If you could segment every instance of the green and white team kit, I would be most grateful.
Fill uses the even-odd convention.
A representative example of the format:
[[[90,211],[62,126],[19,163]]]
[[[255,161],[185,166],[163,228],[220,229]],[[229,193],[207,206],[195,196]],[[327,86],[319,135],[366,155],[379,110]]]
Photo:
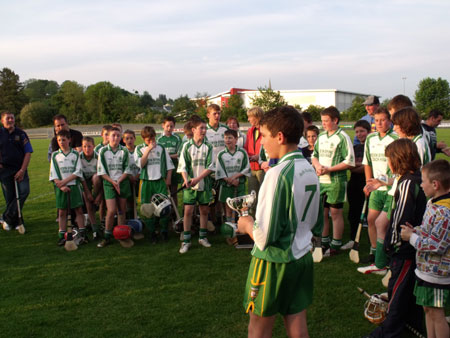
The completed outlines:
[[[150,152],[147,159],[147,163],[144,165],[141,164],[143,154],[144,154],[149,147],[144,143],[137,146],[135,150],[134,156],[134,160],[137,166],[137,167],[141,169],[140,176],[140,180],[158,180],[165,177],[165,173],[169,170],[173,170],[174,166],[172,161],[166,148],[161,145],[157,144]]]
[[[68,177],[74,174],[80,178],[83,176],[82,171],[80,156],[78,152],[72,149],[66,154],[60,149],[52,153],[49,180],[52,181],[56,179],[63,180]],[[76,185],[78,180],[76,179],[67,183],[67,186]]]
[[[97,172],[98,175],[108,175],[113,181],[117,181],[124,173],[131,174],[129,163],[129,158],[130,154],[126,148],[120,145],[114,151],[110,145],[102,147],[99,153]]]

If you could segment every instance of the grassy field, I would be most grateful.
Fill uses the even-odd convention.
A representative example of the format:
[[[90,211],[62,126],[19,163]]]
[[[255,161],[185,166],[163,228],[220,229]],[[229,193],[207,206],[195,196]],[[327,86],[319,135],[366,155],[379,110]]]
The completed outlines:
[[[246,337],[248,317],[244,312],[242,304],[244,284],[250,259],[249,250],[237,250],[227,245],[220,235],[209,236],[213,248],[207,249],[199,246],[194,238],[192,249],[185,255],[178,254],[179,240],[173,233],[168,243],[152,245],[147,239],[137,242],[132,249],[124,249],[118,243],[103,249],[98,249],[93,242],[70,253],[56,245],[58,227],[55,221],[56,212],[52,185],[48,181],[49,164],[45,158],[49,140],[32,140],[34,151],[29,170],[31,181],[31,193],[23,209],[27,232],[24,236],[14,232],[0,231],[0,337],[239,337]],[[384,292],[380,276],[364,276],[356,271],[356,265],[350,261],[347,252],[315,264],[315,280],[314,301],[308,312],[310,337],[361,337],[375,327],[363,317],[364,297],[357,292],[356,285],[373,293]],[[275,337],[285,336],[282,320],[278,318],[274,332]],[[438,137],[450,144],[450,129],[438,131]],[[363,232],[361,250],[362,257],[368,252],[367,233]],[[4,201],[0,199],[0,208],[4,210]],[[348,240],[348,230],[343,240]]]

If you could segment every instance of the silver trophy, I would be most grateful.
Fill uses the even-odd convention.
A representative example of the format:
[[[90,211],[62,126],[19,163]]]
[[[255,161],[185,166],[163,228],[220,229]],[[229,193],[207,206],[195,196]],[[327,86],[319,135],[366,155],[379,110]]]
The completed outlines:
[[[248,212],[249,210],[254,204],[256,200],[256,192],[252,191],[250,194],[233,198],[227,198],[226,201],[227,205],[233,210],[236,211],[239,217],[246,216],[248,216]]]

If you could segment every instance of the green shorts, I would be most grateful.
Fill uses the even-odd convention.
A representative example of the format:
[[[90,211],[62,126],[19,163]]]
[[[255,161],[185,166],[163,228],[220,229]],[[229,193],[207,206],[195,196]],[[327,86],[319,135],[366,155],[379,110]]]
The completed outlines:
[[[384,211],[384,207],[386,203],[387,196],[388,196],[387,191],[382,191],[376,190],[372,192],[371,192],[369,200],[369,209],[379,211]]]
[[[130,197],[131,195],[131,191],[130,184],[128,178],[127,178],[120,183],[120,196],[114,188],[112,184],[105,180],[103,180],[103,188],[104,192],[105,200],[112,199],[116,199],[114,198],[118,197],[126,199]]]
[[[337,204],[346,202],[346,190],[347,182],[336,182],[328,184],[321,183],[320,186],[320,193],[321,195],[326,194],[327,196],[326,202],[330,204]]]
[[[304,310],[312,303],[313,293],[313,264],[312,255],[309,251],[306,255],[295,261],[288,263],[275,263],[252,257],[249,270],[244,297],[244,307],[246,312],[251,311],[255,314],[262,317],[268,317],[279,313],[284,316],[298,313]]]
[[[82,189],[81,183],[78,182],[76,185],[68,186],[70,189],[70,205],[71,209],[74,209],[83,206]],[[55,185],[54,188],[55,188],[56,202],[56,208],[59,209],[67,209],[68,205],[67,204],[67,194],[62,191]]]
[[[165,180],[161,178],[162,179],[152,181],[148,180],[142,180],[140,184],[140,190],[139,199],[141,203],[150,203],[151,199],[154,194],[162,194],[166,196],[168,196],[167,186],[166,185]]]
[[[219,194],[219,201],[223,203],[226,203],[226,199],[228,198],[232,198],[245,195],[245,184],[239,184],[237,187],[233,186],[229,186],[225,184],[220,185]]]
[[[440,308],[444,308],[450,305],[450,289],[442,289],[429,286],[420,286],[416,280],[414,291],[414,295],[416,296],[416,304],[422,306]]]
[[[184,189],[183,192],[183,203],[187,205],[194,205],[197,203],[200,205],[209,205],[213,198],[211,190],[200,191],[191,189]]]

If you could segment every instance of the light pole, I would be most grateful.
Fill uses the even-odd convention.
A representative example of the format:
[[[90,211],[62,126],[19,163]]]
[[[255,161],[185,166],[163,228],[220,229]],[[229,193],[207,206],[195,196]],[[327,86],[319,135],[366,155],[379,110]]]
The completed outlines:
[[[402,77],[403,83],[403,93],[405,96],[405,84],[407,77]]]

